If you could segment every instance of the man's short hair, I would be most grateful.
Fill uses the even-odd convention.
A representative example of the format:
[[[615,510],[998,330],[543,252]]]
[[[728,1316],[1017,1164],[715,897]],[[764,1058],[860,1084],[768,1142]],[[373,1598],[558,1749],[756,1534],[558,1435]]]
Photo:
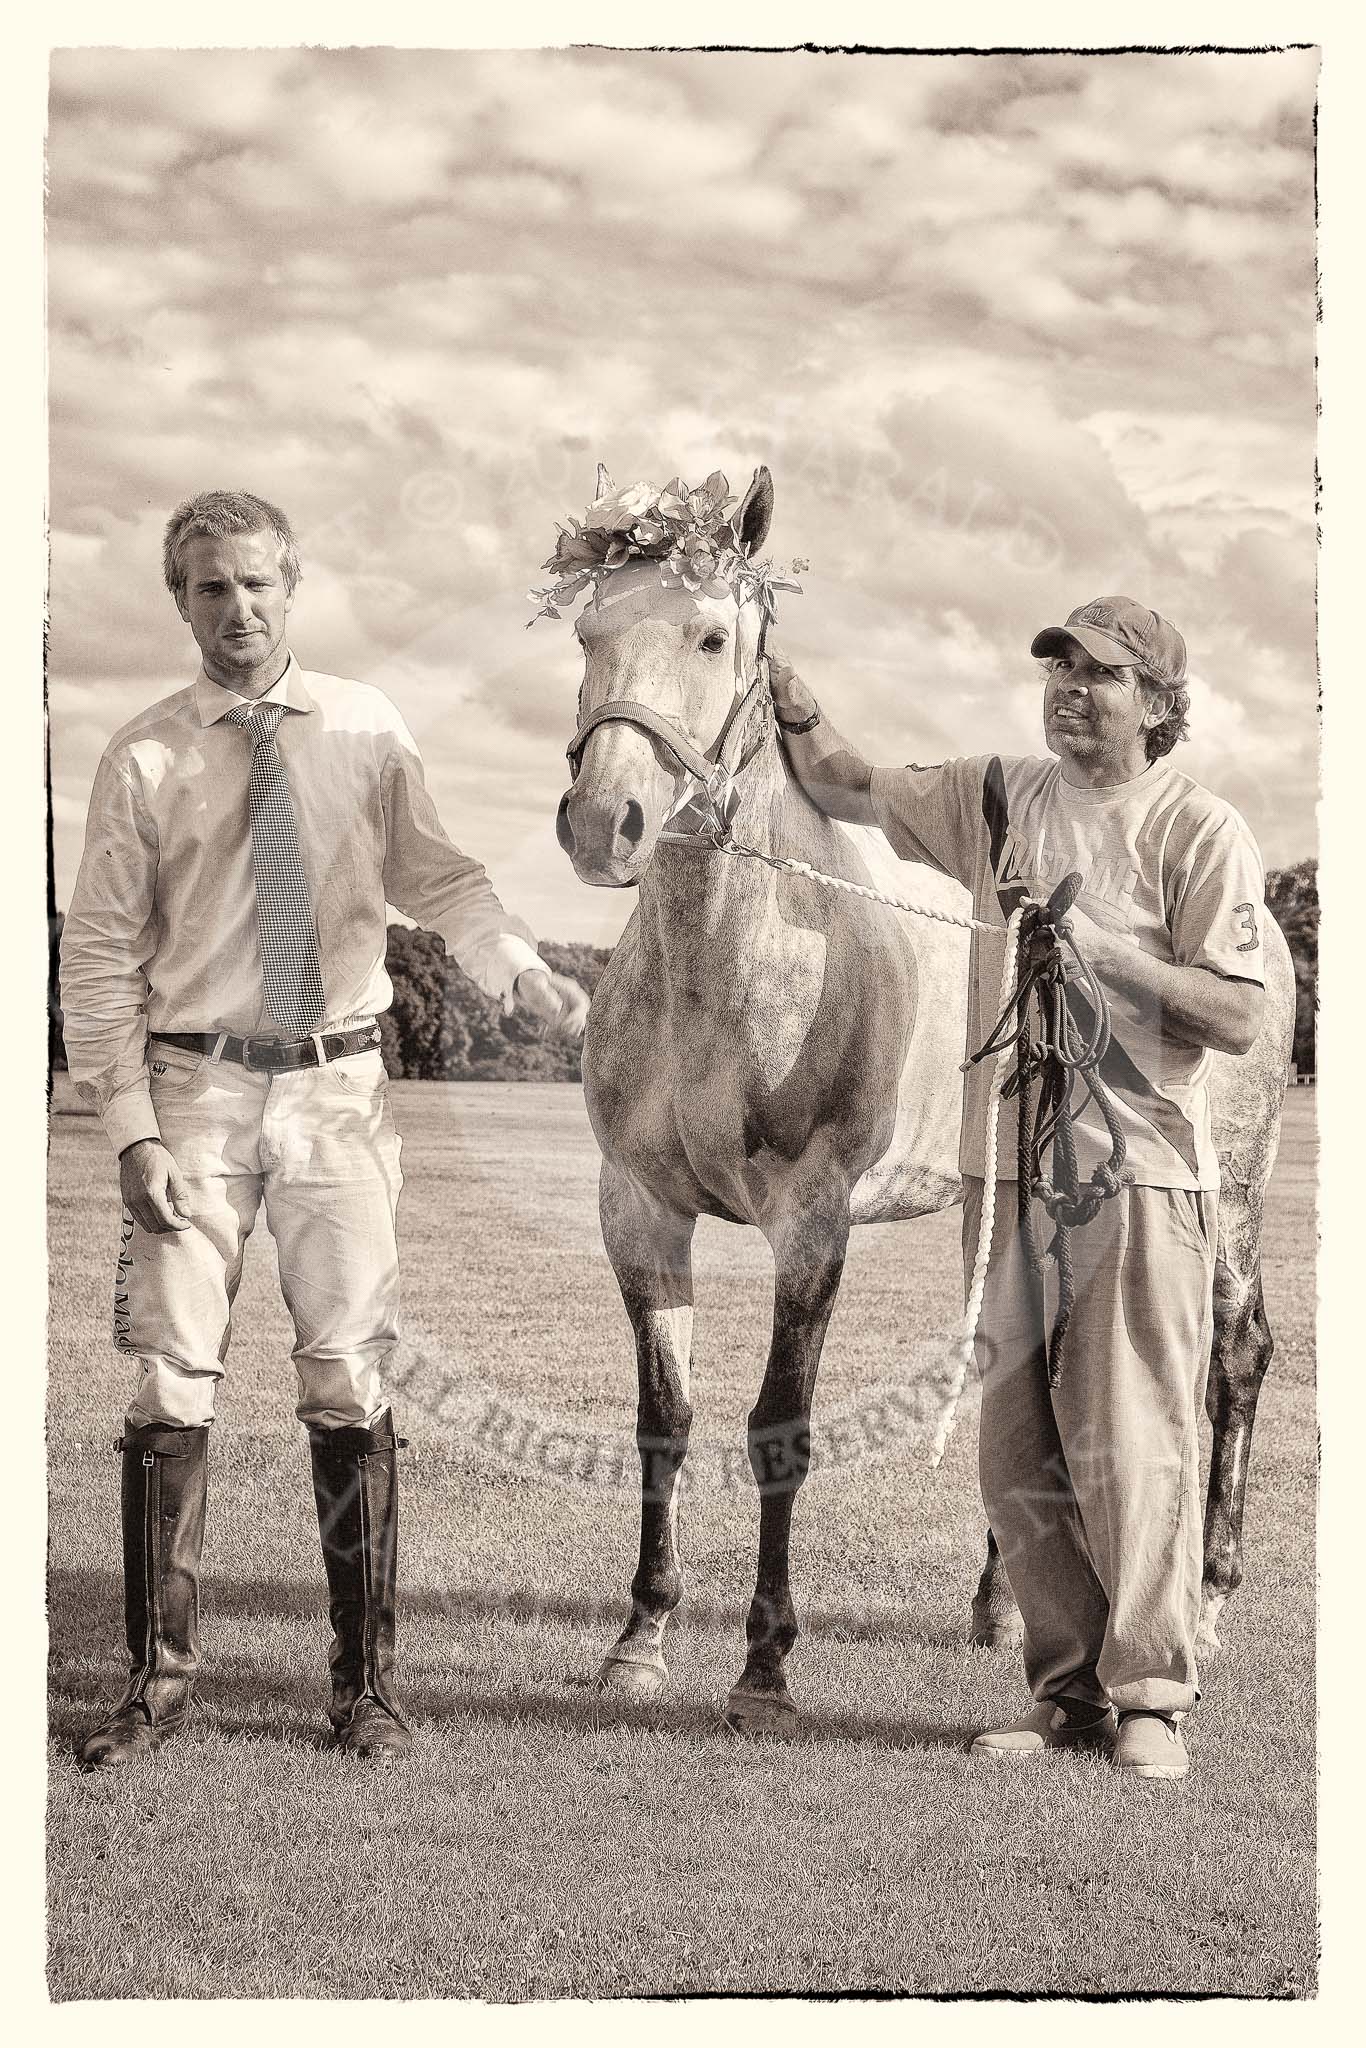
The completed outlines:
[[[196,535],[220,538],[236,534],[266,531],[273,535],[277,545],[279,565],[287,594],[292,594],[301,574],[296,542],[287,518],[277,506],[253,493],[242,491],[212,490],[201,492],[179,504],[166,525],[163,549],[163,573],[167,588],[178,603],[183,595],[185,579],[182,557],[185,544]]]

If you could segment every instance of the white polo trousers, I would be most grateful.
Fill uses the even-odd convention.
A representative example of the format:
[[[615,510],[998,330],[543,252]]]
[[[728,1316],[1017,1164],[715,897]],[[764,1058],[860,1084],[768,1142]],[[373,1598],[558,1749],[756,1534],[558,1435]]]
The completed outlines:
[[[128,1424],[196,1426],[212,1421],[217,1384],[223,1376],[245,1245],[262,1203],[277,1250],[282,1292],[294,1325],[299,1419],[324,1428],[371,1425],[386,1406],[379,1369],[398,1336],[398,1262],[395,1223],[402,1147],[386,1101],[387,1078],[377,1049],[318,1066],[272,1076],[152,1041],[149,1045],[150,1086],[163,1140],[187,1182],[191,1229],[149,1234],[125,1210],[115,1286],[114,1343],[139,1361],[142,1376],[128,1411]]]

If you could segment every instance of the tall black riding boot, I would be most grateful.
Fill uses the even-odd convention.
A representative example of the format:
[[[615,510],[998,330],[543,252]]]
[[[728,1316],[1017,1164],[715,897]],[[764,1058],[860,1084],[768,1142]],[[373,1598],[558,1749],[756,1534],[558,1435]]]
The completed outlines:
[[[199,1581],[207,1488],[207,1428],[144,1427],[130,1430],[117,1441],[122,1455],[121,1505],[124,1559],[126,1635],[131,1663],[129,1684],[110,1717],[84,1739],[77,1754],[86,1769],[119,1765],[151,1750],[185,1724],[199,1661]]]
[[[309,1429],[313,1480],[334,1634],[330,1655],[332,1698],[330,1716],[338,1746],[353,1754],[386,1758],[411,1746],[411,1734],[392,1694],[397,1546],[397,1451],[405,1442],[394,1435],[391,1411],[386,1409],[372,1428]]]

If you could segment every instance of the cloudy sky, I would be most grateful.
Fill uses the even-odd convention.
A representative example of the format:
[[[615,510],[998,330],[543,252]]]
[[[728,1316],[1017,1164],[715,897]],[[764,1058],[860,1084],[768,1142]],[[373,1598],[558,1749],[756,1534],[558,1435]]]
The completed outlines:
[[[809,557],[803,596],[785,599],[777,637],[845,728],[883,761],[1041,748],[1031,635],[1099,593],[1130,593],[1177,621],[1191,648],[1194,738],[1176,759],[1242,807],[1274,867],[1315,851],[1313,57],[837,57],[725,54],[101,50],[57,53],[52,69],[49,202],[53,749],[58,905],[68,902],[96,759],[120,722],[193,676],[198,657],[159,581],[160,530],[173,503],[198,487],[240,484],[282,502],[296,524],[306,565],[291,632],[304,665],[370,678],[391,692],[418,736],[447,827],[544,936],[613,939],[634,898],[580,886],[552,836],[579,676],[567,626],[523,625],[557,517],[584,511],[600,457],[620,482],[724,470],[741,488],[761,460],[776,479],[775,555]]]

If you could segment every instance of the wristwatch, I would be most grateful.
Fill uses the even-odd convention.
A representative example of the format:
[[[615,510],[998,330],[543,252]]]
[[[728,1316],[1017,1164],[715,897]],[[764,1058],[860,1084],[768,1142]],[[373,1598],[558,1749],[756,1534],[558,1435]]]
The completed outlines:
[[[777,724],[782,731],[791,735],[800,735],[810,732],[821,722],[821,712],[818,705],[807,718],[798,722],[791,722],[782,718],[775,708],[774,716]]]

